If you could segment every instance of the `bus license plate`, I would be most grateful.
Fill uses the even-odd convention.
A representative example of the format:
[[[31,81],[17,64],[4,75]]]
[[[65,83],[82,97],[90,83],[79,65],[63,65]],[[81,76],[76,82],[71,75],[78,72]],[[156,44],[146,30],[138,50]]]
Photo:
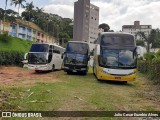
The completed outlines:
[[[115,77],[115,79],[120,80],[122,78],[120,77]]]
[[[73,72],[78,72],[75,70],[73,70]]]

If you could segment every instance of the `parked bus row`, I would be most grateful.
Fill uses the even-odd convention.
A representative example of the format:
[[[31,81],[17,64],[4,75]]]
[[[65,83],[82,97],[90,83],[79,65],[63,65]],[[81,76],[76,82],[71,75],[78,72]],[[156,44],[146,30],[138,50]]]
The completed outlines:
[[[136,79],[137,54],[136,49],[136,45],[135,40],[133,35],[125,33],[112,33],[108,32],[106,33],[101,33],[98,38],[95,47],[94,51],[93,64],[93,72],[97,79],[100,80],[111,80],[127,82],[128,81],[132,81]],[[60,69],[63,67],[64,71],[68,74],[75,72],[80,72],[86,75],[89,69],[90,51],[88,43],[84,42],[76,41],[70,41],[67,45],[66,49],[60,46],[53,44],[32,44],[30,51],[28,54],[28,67],[29,69],[33,69],[37,72],[45,70],[50,70],[54,71],[56,69]]]

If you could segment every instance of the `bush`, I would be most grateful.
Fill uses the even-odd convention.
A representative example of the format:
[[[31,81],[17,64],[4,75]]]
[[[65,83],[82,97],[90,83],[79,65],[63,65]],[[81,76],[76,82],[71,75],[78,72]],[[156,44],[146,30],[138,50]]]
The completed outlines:
[[[138,60],[138,67],[137,65],[138,70],[142,73],[146,73],[151,80],[154,80],[158,83],[160,83],[160,57],[154,57],[153,59],[148,61],[146,60]]]
[[[20,66],[21,65],[21,61],[22,61],[24,57],[24,53],[23,52],[13,51],[0,51],[0,65],[16,65]]]
[[[8,32],[6,32],[0,35],[0,41],[7,43],[9,43],[12,39],[12,38],[9,34],[8,36]]]
[[[156,53],[157,57],[160,57],[160,51],[159,49]]]
[[[148,52],[150,53],[146,53],[145,52],[144,57],[147,61],[152,61],[152,59],[156,57],[156,54],[153,52]]]
[[[138,70],[142,73],[147,73],[149,69],[149,65],[152,64],[148,61],[138,60],[138,67],[137,65]]]

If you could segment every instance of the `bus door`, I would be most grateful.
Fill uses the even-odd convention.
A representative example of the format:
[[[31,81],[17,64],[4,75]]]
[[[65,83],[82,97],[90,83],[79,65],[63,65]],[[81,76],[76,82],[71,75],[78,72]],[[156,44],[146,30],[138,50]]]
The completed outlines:
[[[48,62],[49,63],[53,62],[52,61],[53,55],[53,45],[51,45],[50,44],[49,49]]]
[[[53,56],[55,67],[56,68],[61,68],[62,61],[61,58],[60,49],[58,47],[54,46],[53,52]]]

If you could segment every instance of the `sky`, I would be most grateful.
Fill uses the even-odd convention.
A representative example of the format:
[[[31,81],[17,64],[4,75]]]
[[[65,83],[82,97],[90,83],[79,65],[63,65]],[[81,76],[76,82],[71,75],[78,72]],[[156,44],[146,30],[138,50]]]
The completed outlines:
[[[134,21],[140,21],[140,24],[143,25],[152,25],[152,28],[160,28],[160,0],[90,0],[92,4],[93,4],[99,7],[100,9],[99,18],[100,16],[100,24],[103,23],[107,23],[110,27],[112,30],[117,31],[122,30],[122,26],[125,25],[133,25],[134,23]],[[29,3],[33,1],[33,3],[35,7],[44,8],[45,12],[50,13],[57,14],[63,17],[73,19],[74,7],[74,2],[78,0],[25,0]],[[4,10],[5,4],[5,0],[0,0],[0,8],[3,8]],[[10,6],[10,3],[8,3],[8,7],[6,8],[14,9],[12,10],[19,11],[14,6]],[[22,12],[23,10],[24,9],[19,10]]]

